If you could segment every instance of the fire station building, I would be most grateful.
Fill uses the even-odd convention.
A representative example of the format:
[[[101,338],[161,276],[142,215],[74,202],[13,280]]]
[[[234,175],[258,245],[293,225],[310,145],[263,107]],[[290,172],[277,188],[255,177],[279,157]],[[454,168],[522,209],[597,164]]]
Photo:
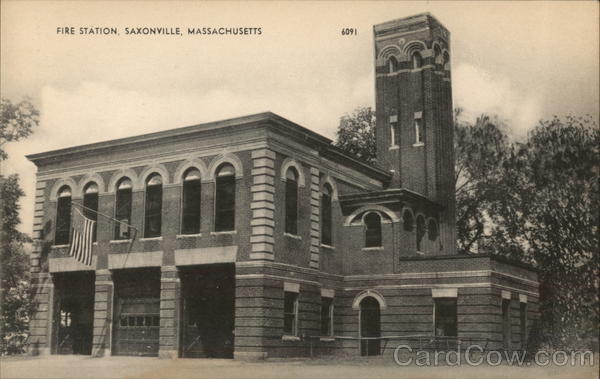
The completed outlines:
[[[374,26],[377,165],[368,165],[334,147],[331,140],[270,112],[36,154],[27,156],[37,167],[34,231],[36,240],[31,262],[36,308],[31,323],[31,343],[39,354],[143,355],[167,357],[228,357],[243,359],[320,354],[382,354],[398,345],[400,338],[479,339],[494,348],[518,349],[524,347],[528,331],[537,319],[538,284],[535,270],[491,255],[463,255],[456,252],[453,150],[453,118],[450,60],[450,34],[428,13]],[[75,206],[95,222],[92,265],[83,264],[67,254],[73,233],[71,218]]]

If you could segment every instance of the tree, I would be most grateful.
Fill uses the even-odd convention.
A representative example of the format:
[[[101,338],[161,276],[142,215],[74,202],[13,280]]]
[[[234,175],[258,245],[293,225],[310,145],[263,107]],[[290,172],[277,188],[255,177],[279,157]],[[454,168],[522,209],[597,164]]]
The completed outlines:
[[[346,114],[342,116],[336,134],[335,146],[367,163],[375,164],[376,154],[375,123],[375,114],[370,107],[358,107],[350,114]]]
[[[39,112],[31,102],[29,98],[24,99],[18,103],[14,104],[9,100],[2,98],[0,105],[0,160],[4,160],[8,157],[4,149],[4,145],[9,142],[15,142],[30,135],[39,122]]]
[[[24,194],[19,184],[19,178],[16,173],[7,177],[0,174],[0,296],[1,319],[0,324],[0,338],[4,339],[11,335],[23,333],[28,329],[28,315],[30,307],[29,284],[28,276],[29,262],[28,256],[24,249],[24,244],[30,241],[29,237],[17,229],[20,223],[19,212],[19,200]],[[28,136],[33,132],[33,128],[38,125],[39,113],[27,98],[16,104],[6,99],[1,99],[0,114],[0,161],[6,160],[7,156],[4,147],[6,143],[17,141]]]

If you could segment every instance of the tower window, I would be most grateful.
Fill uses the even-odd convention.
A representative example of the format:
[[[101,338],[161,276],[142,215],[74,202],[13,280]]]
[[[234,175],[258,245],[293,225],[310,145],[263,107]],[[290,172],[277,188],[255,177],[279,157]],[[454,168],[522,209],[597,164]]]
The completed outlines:
[[[84,190],[83,203],[84,208],[83,211],[83,215],[87,218],[97,222],[98,216],[98,187],[96,183],[92,182],[87,184]],[[95,223],[93,228],[92,241],[96,241],[97,235],[97,223]]]
[[[412,232],[414,227],[413,225],[414,221],[413,219],[413,215],[409,210],[405,210],[403,214],[403,218],[404,228],[405,231]]]
[[[199,170],[195,168],[190,168],[185,173],[183,179],[182,221],[181,234],[192,234],[199,233],[200,229],[201,195],[201,179]]]
[[[411,57],[412,65],[413,69],[417,69],[422,67],[422,59],[421,54],[417,51],[416,51],[412,53]]]
[[[235,227],[235,195],[236,191],[235,174],[235,169],[231,164],[225,163],[218,170],[216,181],[215,210],[215,231],[232,231]]]
[[[421,252],[423,247],[423,239],[425,232],[425,222],[423,216],[419,216],[417,217],[416,228],[416,233],[417,251]]]
[[[328,183],[323,186],[323,190],[321,198],[321,243],[327,245],[332,245],[332,195],[333,191]]]
[[[162,177],[158,174],[154,173],[147,178],[146,185],[145,218],[144,237],[148,238],[161,236],[162,208]]]
[[[449,52],[444,52],[443,56],[444,68],[446,70],[450,70],[450,57],[448,53]]]
[[[389,73],[393,73],[397,71],[398,69],[398,63],[395,57],[393,56],[391,56],[388,60],[388,69]]]
[[[132,192],[132,181],[128,178],[122,178],[117,185],[116,193],[115,216],[116,219],[122,222],[115,224],[114,238],[118,240],[121,239],[126,239],[130,237],[130,231],[128,226],[131,222]]]
[[[298,231],[298,173],[294,168],[290,167],[286,172],[285,213],[285,232],[296,235]]]
[[[415,143],[418,144],[423,144],[424,142],[424,125],[421,118],[416,118],[415,121]]]
[[[397,144],[396,137],[396,133],[397,123],[391,123],[390,126],[390,145],[392,146],[396,146]]]
[[[381,217],[375,212],[371,212],[366,215],[364,220],[366,228],[365,233],[365,247],[381,247],[382,245]]]
[[[428,224],[428,236],[431,241],[435,241],[438,237],[438,229],[437,224],[435,220],[431,219]]]
[[[67,186],[62,186],[58,193],[57,208],[55,235],[55,245],[63,245],[69,243],[71,220],[71,189]]]

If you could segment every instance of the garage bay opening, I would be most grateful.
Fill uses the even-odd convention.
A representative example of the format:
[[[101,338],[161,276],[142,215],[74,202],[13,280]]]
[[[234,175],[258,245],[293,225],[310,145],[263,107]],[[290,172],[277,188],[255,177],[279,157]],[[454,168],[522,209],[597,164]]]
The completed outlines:
[[[234,338],[235,268],[234,264],[216,264],[190,267],[180,269],[182,301],[182,339],[180,357],[213,358],[233,358]]]

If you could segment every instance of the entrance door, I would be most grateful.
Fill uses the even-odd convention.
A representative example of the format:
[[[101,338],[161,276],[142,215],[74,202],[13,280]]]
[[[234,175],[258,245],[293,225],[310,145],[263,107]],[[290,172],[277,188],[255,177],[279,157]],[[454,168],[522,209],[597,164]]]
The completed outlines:
[[[360,303],[360,337],[380,337],[381,333],[380,322],[380,309],[378,301],[374,298],[369,296],[364,298]],[[372,356],[380,354],[380,339],[361,339],[361,356]]]
[[[94,272],[76,272],[74,273],[66,273],[56,274],[54,278],[57,299],[56,302],[56,309],[54,315],[54,322],[56,339],[54,352],[60,354],[79,354],[90,355],[92,351],[93,319],[94,305]]]
[[[181,357],[210,358],[233,358],[234,301],[235,295],[234,265],[211,265],[182,269],[180,273],[182,281],[183,307],[183,319]]]

